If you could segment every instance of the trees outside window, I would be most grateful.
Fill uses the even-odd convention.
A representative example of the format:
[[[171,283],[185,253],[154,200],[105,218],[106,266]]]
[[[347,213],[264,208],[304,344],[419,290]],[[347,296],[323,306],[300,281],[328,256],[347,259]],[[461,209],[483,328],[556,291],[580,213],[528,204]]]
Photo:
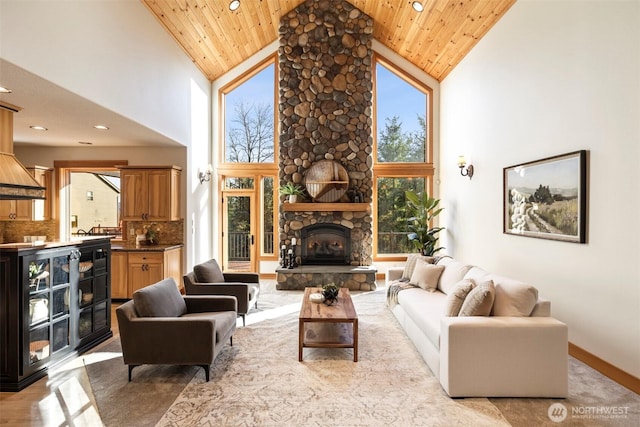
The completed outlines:
[[[376,119],[375,123],[377,131],[375,136],[376,158],[374,165],[376,204],[374,223],[375,234],[374,239],[375,248],[374,255],[379,257],[414,252],[413,246],[408,238],[405,192],[409,190],[418,193],[432,190],[433,165],[431,164],[430,127],[429,119],[430,89],[416,81],[386,60],[376,57],[375,68],[375,102]]]
[[[231,90],[225,93],[225,148],[224,158],[226,163],[274,163],[274,74],[275,64],[272,63],[255,74]]]
[[[275,57],[272,57],[247,74],[222,89],[223,96],[222,103],[224,128],[222,135],[224,142],[218,167],[223,179],[222,191],[226,203],[223,218],[226,235],[222,246],[225,265],[228,269],[241,271],[257,267],[257,259],[274,259],[274,228],[277,223],[274,218],[274,182],[277,175],[277,166],[275,162],[275,117],[274,113],[275,97]]]

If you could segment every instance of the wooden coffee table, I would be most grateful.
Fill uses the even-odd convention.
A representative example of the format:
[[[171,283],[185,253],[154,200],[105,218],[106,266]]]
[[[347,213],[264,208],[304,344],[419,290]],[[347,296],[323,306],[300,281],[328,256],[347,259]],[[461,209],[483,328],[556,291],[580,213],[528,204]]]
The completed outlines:
[[[312,288],[308,287],[305,290],[299,317],[299,361],[303,361],[303,347],[314,348],[353,348],[353,360],[357,363],[358,351],[358,319],[348,288],[340,288],[337,302],[330,306],[323,303],[312,303],[309,298],[309,294],[321,292],[321,288]],[[346,324],[346,331],[339,332],[337,328],[321,328],[320,332],[311,337],[307,336],[305,327],[306,323],[313,323],[337,324]]]

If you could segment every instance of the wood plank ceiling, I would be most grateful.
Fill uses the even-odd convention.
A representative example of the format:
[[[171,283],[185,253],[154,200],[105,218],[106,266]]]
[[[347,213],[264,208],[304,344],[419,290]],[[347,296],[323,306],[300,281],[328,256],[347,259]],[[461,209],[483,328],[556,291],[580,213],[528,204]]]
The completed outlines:
[[[449,73],[513,4],[517,0],[421,0],[425,10],[419,14],[412,7],[413,0],[349,0],[352,4],[374,19],[374,38],[441,82]],[[241,0],[241,7],[234,12],[229,9],[230,0],[141,0],[187,53],[211,82],[278,38],[279,18],[305,0]]]

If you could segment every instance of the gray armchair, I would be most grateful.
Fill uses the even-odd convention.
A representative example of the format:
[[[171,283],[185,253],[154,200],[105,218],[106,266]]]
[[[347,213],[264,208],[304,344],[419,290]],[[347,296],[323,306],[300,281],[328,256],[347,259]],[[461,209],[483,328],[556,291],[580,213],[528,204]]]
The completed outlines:
[[[116,311],[124,362],[128,366],[130,382],[133,368],[145,364],[199,365],[205,370],[206,380],[209,381],[211,364],[228,339],[233,346],[232,336],[236,329],[237,302],[234,296],[181,296],[174,279],[170,278],[136,291],[133,295],[133,299],[119,306]]]
[[[183,277],[186,295],[231,295],[237,298],[238,306],[237,314],[242,317],[243,325],[246,325],[246,315],[254,305],[257,309],[257,302],[260,291],[259,274],[246,272],[242,273],[223,273],[215,259],[212,259],[204,263],[193,266],[193,271]]]

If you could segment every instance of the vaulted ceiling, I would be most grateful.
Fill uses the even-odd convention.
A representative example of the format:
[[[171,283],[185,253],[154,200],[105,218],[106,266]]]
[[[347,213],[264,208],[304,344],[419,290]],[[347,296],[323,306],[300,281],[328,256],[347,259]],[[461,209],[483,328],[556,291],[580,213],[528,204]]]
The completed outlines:
[[[449,73],[500,18],[516,0],[421,0],[425,10],[418,12],[412,7],[413,0],[349,0],[351,4],[373,18],[374,24],[373,37],[439,81],[445,78]],[[278,38],[279,18],[301,4],[305,0],[241,0],[241,5],[235,12],[229,9],[230,0],[141,0],[187,53],[204,74],[212,81],[239,64]],[[337,0],[306,0],[332,2]]]

